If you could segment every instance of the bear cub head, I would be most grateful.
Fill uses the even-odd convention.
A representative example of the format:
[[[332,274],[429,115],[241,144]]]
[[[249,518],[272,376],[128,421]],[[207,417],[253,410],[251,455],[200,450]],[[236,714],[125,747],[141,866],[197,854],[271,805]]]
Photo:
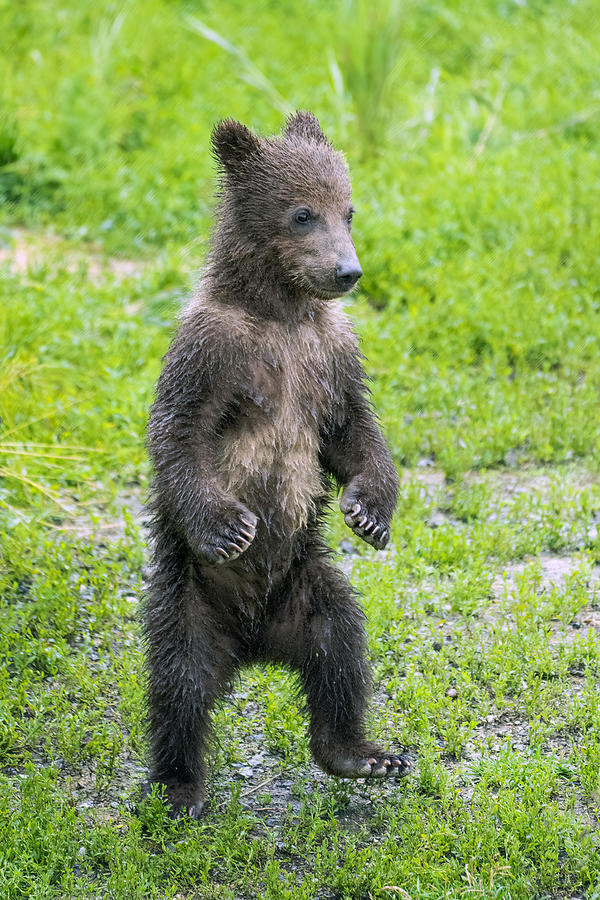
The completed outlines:
[[[239,264],[239,280],[258,283],[267,274],[272,285],[274,279],[292,295],[328,300],[343,295],[354,287],[362,273],[351,235],[352,216],[351,189],[346,163],[342,154],[334,150],[322,131],[318,121],[310,112],[299,111],[288,119],[281,135],[277,137],[260,138],[239,122],[229,119],[219,123],[212,133],[212,148],[221,169],[221,208],[214,242]],[[251,290],[255,285],[249,282],[246,287]]]

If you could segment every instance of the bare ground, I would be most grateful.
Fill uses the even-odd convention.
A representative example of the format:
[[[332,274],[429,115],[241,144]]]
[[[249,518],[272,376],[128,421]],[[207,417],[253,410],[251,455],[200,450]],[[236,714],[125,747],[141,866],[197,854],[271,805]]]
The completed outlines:
[[[111,276],[120,281],[124,279],[141,275],[146,267],[143,261],[116,257],[106,257],[99,246],[91,245],[83,253],[81,247],[73,244],[48,230],[33,231],[21,228],[12,228],[8,230],[8,240],[5,246],[0,245],[0,266],[6,264],[12,274],[23,275],[42,266],[48,266],[55,259],[60,259],[61,268],[74,273],[82,264],[86,267],[90,280]]]

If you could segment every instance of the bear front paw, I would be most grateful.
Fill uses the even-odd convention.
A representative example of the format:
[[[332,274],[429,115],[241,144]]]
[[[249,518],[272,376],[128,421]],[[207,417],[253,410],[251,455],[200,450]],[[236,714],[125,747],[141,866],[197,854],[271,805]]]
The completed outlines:
[[[257,518],[254,514],[250,513],[245,516],[241,516],[239,522],[231,525],[227,531],[215,542],[218,544],[216,551],[218,556],[217,564],[238,558],[250,545],[254,539],[256,534]]]
[[[239,513],[231,511],[231,517],[224,517],[225,521],[214,523],[210,535],[200,548],[200,556],[210,564],[219,565],[236,559],[246,551],[255,538],[258,519],[256,515],[244,508],[243,512]]]
[[[369,512],[367,505],[359,499],[343,495],[339,506],[344,516],[344,521],[349,528],[362,539],[377,549],[383,549],[387,544],[390,536],[389,527],[374,514]]]

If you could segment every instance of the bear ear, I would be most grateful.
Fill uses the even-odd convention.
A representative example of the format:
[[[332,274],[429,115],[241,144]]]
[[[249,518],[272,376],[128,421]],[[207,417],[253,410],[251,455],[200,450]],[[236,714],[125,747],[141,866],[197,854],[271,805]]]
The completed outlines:
[[[251,157],[258,156],[260,149],[260,140],[245,126],[239,122],[232,119],[224,119],[214,127],[211,137],[211,142],[213,153],[226,169],[231,169],[244,162]]]
[[[283,133],[286,136],[298,136],[319,143],[323,143],[330,146],[330,143],[321,129],[318,119],[309,111],[300,110],[287,118]]]

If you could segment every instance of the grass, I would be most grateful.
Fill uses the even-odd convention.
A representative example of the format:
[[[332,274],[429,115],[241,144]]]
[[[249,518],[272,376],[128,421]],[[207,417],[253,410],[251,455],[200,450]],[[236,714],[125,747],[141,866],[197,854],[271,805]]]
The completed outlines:
[[[0,731],[0,893],[3,898],[344,898],[596,898],[600,896],[600,643],[599,325],[597,193],[600,125],[598,12],[591,0],[581,2],[379,3],[189,4],[164,0],[67,4],[34,0],[26,4],[0,3],[0,399]],[[143,438],[147,409],[177,313],[202,261],[211,218],[214,170],[206,148],[213,121],[230,114],[267,133],[280,127],[283,108],[310,107],[349,157],[355,186],[356,242],[365,276],[350,306],[373,379],[374,399],[403,480],[390,551],[377,556],[353,538],[335,513],[329,521],[330,540],[363,596],[376,686],[370,728],[409,747],[418,764],[415,776],[399,785],[349,784],[322,776],[310,762],[304,718],[289,673],[274,669],[246,671],[216,712],[209,815],[201,824],[171,823],[157,795],[132,812],[147,765],[143,661],[137,616],[145,558],[143,505],[149,474]]]

